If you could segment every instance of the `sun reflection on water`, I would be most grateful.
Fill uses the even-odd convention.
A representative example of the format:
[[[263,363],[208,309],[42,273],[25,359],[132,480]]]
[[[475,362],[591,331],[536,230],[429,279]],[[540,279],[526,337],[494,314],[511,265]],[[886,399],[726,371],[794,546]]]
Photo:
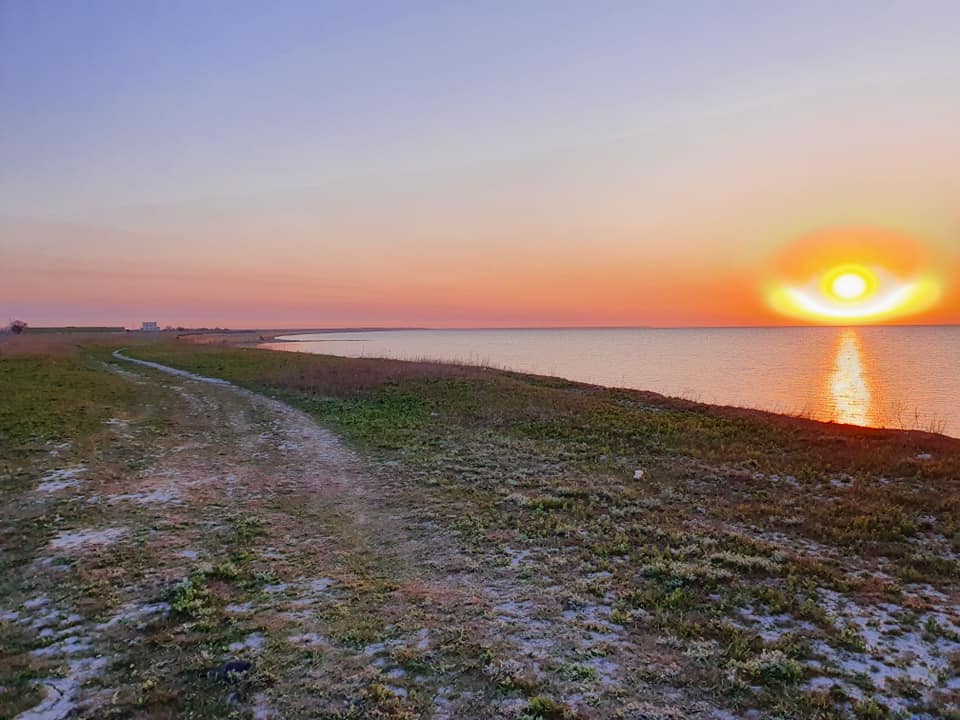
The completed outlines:
[[[837,346],[833,372],[830,378],[830,389],[834,407],[833,418],[836,422],[859,425],[871,425],[871,392],[862,355],[860,338],[855,329],[846,329],[840,336]]]

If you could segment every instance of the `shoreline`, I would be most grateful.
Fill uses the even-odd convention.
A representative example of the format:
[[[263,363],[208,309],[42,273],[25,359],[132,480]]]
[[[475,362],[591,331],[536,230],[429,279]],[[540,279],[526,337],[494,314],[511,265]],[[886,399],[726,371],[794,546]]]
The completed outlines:
[[[585,387],[636,393],[658,398],[680,407],[712,409],[746,417],[766,418],[773,422],[782,419],[792,421],[809,422],[828,427],[847,428],[854,432],[857,430],[916,434],[924,436],[941,437],[960,442],[960,435],[952,435],[927,429],[854,424],[806,417],[800,412],[796,413],[782,412],[754,407],[706,402],[678,396],[667,395],[653,390],[586,382],[558,375],[547,375],[478,363],[430,358],[403,359],[380,356],[354,356],[272,348],[271,344],[291,345],[300,342],[325,342],[320,340],[301,341],[289,339],[271,339],[262,342],[250,343],[237,343],[232,346],[278,352],[299,352],[303,354],[351,359],[377,360],[416,363],[431,363],[456,367],[472,367],[524,376],[560,381]]]
[[[239,707],[290,717],[315,717],[318,687],[334,718],[362,706],[371,717],[528,717],[597,720],[612,717],[788,717],[889,718],[900,715],[945,719],[960,709],[960,582],[960,441],[921,432],[860,428],[476,366],[318,355],[128,337],[0,345],[0,369],[12,391],[0,395],[0,519],[14,530],[0,539],[12,562],[0,585],[0,640],[14,648],[15,663],[0,668],[1,701],[20,711],[44,702],[44,677],[76,707],[108,696],[123,710],[175,717],[202,702],[210,720]],[[40,633],[53,609],[74,624],[52,639]],[[101,655],[121,658],[115,665],[93,663]]]
[[[956,450],[960,453],[960,437],[918,428],[903,428],[848,424],[805,417],[800,413],[788,413],[734,405],[704,402],[676,396],[670,396],[650,390],[584,382],[558,376],[542,375],[483,365],[441,360],[405,360],[369,357],[357,358],[339,355],[302,352],[301,355],[391,363],[430,364],[455,368],[482,368],[490,371],[555,381],[590,388],[643,395],[678,409],[697,409],[712,410],[731,417],[750,418],[784,426],[810,426],[825,430],[834,429],[845,435],[855,436],[859,434],[895,437],[899,435],[933,438],[942,438],[949,443],[958,443]],[[289,330],[272,330],[254,335],[246,330],[227,333],[201,333],[186,335],[132,332],[121,335],[110,333],[69,333],[10,336],[0,336],[0,356],[35,352],[71,352],[78,347],[102,345],[120,346],[131,342],[135,345],[165,343],[203,348],[250,349],[283,353],[298,352],[262,347],[266,344],[294,344],[301,341],[276,339]],[[358,330],[343,330],[352,333]]]

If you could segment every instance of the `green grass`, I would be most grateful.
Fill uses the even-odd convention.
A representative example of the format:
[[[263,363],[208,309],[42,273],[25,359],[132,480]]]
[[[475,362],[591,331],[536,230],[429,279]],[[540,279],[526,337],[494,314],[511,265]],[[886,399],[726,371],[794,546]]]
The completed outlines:
[[[68,353],[0,355],[0,505],[3,509],[0,530],[0,596],[4,609],[16,608],[16,600],[37,581],[29,566],[39,549],[45,546],[53,529],[63,523],[79,522],[89,510],[84,505],[51,499],[44,505],[31,500],[28,493],[38,474],[49,466],[66,467],[98,455],[109,456],[110,450],[103,442],[104,419],[131,413],[145,397],[128,382],[105,371],[95,360],[77,353]],[[43,662],[30,656],[29,651],[45,644],[34,631],[27,631],[14,623],[0,623],[0,717],[11,716],[35,703],[40,691],[32,681],[50,674]],[[93,592],[79,584],[57,588],[61,594]]]
[[[691,666],[687,681],[724,688],[733,707],[752,695],[747,686],[767,688],[756,701],[794,717],[826,717],[825,699],[792,689],[802,680],[809,644],[789,635],[775,645],[730,627],[725,621],[729,610],[747,605],[772,614],[787,612],[811,622],[838,647],[859,646],[847,629],[836,629],[816,602],[817,587],[875,592],[865,581],[852,581],[834,561],[780,556],[770,545],[723,533],[700,537],[683,526],[686,519],[748,526],[849,550],[866,558],[884,555],[903,578],[938,585],[953,583],[946,562],[919,554],[912,542],[921,531],[937,533],[960,546],[960,501],[952,486],[960,471],[959,443],[937,437],[834,426],[752,412],[707,407],[640,392],[605,389],[558,380],[476,368],[304,355],[243,349],[183,347],[169,344],[138,348],[133,355],[231,381],[299,406],[338,432],[367,456],[391,463],[462,508],[454,523],[463,541],[480,552],[495,534],[528,538],[560,556],[580,558],[581,571],[611,571],[619,600],[614,610],[620,621],[691,642],[719,642],[719,662]],[[559,717],[567,710],[536,700],[528,711],[530,717]],[[568,682],[589,680],[588,668],[570,664],[559,675]],[[848,486],[834,486],[829,480],[841,474],[853,480]],[[937,460],[921,464],[911,458],[929,451]],[[645,470],[642,480],[632,479],[636,468]],[[362,626],[357,643],[368,639]],[[792,479],[774,484],[771,477]]]
[[[626,493],[645,497],[647,510],[657,511],[657,493],[684,483],[682,502],[692,500],[686,480],[701,479],[710,509],[720,516],[775,527],[787,520],[813,540],[851,546],[870,552],[895,544],[903,546],[918,532],[920,517],[935,516],[936,532],[960,538],[960,498],[949,489],[960,468],[956,442],[932,436],[833,426],[753,412],[717,409],[639,392],[611,390],[551,379],[477,368],[281,353],[248,349],[210,348],[167,344],[139,348],[137,356],[232,381],[279,398],[309,412],[369,454],[402,461],[421,476],[490,489],[512,486],[550,489],[567,472],[579,483],[588,476],[601,483],[630,484],[634,469],[643,468],[647,476]],[[549,534],[578,512],[578,503],[550,495],[533,496],[523,512],[540,514],[533,526]],[[833,496],[831,503],[810,502],[813,486],[841,473],[863,480],[850,489],[817,488],[819,493]],[[920,574],[925,566],[910,553],[901,559],[906,573]],[[875,477],[895,474],[910,482],[891,487],[871,482]],[[723,564],[754,562],[750,572],[761,572],[769,563],[746,558],[722,560]],[[769,476],[792,477],[800,486],[770,485]],[[937,461],[917,464],[912,457],[929,448]],[[617,552],[616,544],[605,541],[610,552]]]
[[[805,633],[768,641],[732,621],[741,607],[772,615],[787,614],[810,623],[809,633],[838,647],[863,651],[863,638],[849,626],[835,626],[817,600],[819,588],[897,601],[898,583],[919,582],[952,589],[956,563],[924,550],[921,540],[935,534],[960,551],[960,502],[954,485],[960,473],[960,443],[931,436],[840,427],[746,411],[708,407],[641,392],[608,389],[482,368],[306,355],[159,341],[130,348],[130,355],[230,381],[297,406],[336,431],[370,461],[442,500],[447,516],[437,517],[478,558],[494,554],[501,567],[511,562],[503,546],[524,542],[565,563],[524,566],[520,578],[533,583],[548,573],[563,590],[565,605],[576,609],[613,598],[609,619],[639,634],[648,633],[694,651],[682,656],[684,685],[706,688],[736,712],[758,706],[782,717],[878,716],[870,700],[847,713],[847,699],[802,692],[811,645]],[[0,358],[15,390],[0,402],[0,432],[12,441],[1,457],[9,465],[64,440],[94,448],[102,420],[137,402],[139,389],[102,371],[97,362],[111,362],[110,345],[91,346],[68,358]],[[238,514],[222,518],[223,542],[233,551],[168,590],[175,617],[155,634],[158,645],[175,632],[190,635],[169,653],[182,653],[198,666],[206,648],[226,641],[234,630],[220,612],[228,598],[257,591],[266,579],[249,568],[244,552],[265,530],[259,518]],[[322,619],[336,643],[358,649],[384,638],[383,610],[395,591],[373,559],[356,554],[357,591],[325,609]],[[498,691],[522,693],[528,703],[525,717],[569,717],[569,709],[551,698],[555,689],[512,677],[498,680]],[[399,718],[403,709],[388,687],[372,681],[361,695],[361,707]],[[461,637],[448,653],[451,664],[478,672],[491,665],[488,648],[467,646]],[[554,666],[556,683],[591,685],[598,673],[581,658]],[[844,557],[868,562],[881,557],[895,582],[850,576]],[[791,552],[801,543],[837,548],[839,558]],[[146,680],[145,702],[173,703]],[[178,685],[159,672],[150,676],[167,689]],[[584,628],[602,634],[604,626],[585,619]],[[778,544],[764,538],[777,534],[790,540]],[[916,462],[920,452],[934,455],[933,461]],[[603,581],[583,579],[603,572]]]
[[[129,382],[106,373],[88,358],[76,354],[63,356],[28,355],[8,357],[0,356],[0,375],[3,379],[3,387],[0,391],[0,461],[2,470],[8,473],[13,464],[22,462],[32,454],[48,449],[51,443],[82,442],[101,430],[101,422],[119,409],[134,405],[137,393]]]

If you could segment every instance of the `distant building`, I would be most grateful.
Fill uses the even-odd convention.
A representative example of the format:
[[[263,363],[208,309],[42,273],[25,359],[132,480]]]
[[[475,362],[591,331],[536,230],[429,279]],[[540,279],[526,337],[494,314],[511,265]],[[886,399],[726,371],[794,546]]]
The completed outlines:
[[[160,330],[156,321],[146,321],[142,322],[141,331],[146,332],[156,332]]]

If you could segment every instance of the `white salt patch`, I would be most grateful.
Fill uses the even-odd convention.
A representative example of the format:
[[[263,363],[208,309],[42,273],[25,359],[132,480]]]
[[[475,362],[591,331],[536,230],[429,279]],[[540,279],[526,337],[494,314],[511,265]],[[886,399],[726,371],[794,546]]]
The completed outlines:
[[[612,577],[612,573],[609,571],[599,571],[587,575],[584,579],[589,583],[598,583],[604,580],[610,579]]]
[[[598,604],[596,605],[587,605],[575,610],[567,610],[562,613],[562,617],[567,621],[601,627],[614,633],[618,633],[624,631],[621,625],[610,622],[608,619],[612,611],[612,607],[607,605]]]
[[[83,463],[70,467],[52,470],[44,474],[41,478],[42,482],[73,479],[78,477],[84,473],[87,468]]]
[[[189,549],[185,549],[180,552],[179,555],[184,558],[192,560],[196,560],[199,556],[199,552],[195,550]]]
[[[864,639],[868,653],[835,649],[822,641],[814,643],[815,650],[826,658],[829,663],[848,675],[864,674],[878,690],[882,691],[904,681],[918,685],[924,697],[929,697],[931,691],[944,688],[946,680],[950,674],[950,656],[960,651],[960,643],[957,638],[960,628],[945,612],[912,613],[892,604],[861,605],[836,592],[820,588],[821,604],[836,618],[838,625],[853,626]],[[907,701],[895,690],[896,696],[878,694],[878,698],[896,710],[907,708]],[[940,631],[931,636],[924,634],[928,624],[937,626]],[[847,682],[841,685],[847,690]]]
[[[513,618],[524,618],[528,616],[534,608],[534,602],[527,600],[525,601],[509,601],[494,606],[494,610],[497,611],[499,620],[509,620]]]
[[[108,528],[101,530],[94,530],[64,531],[50,541],[50,549],[61,550],[74,550],[89,545],[100,545],[113,543],[126,534],[126,528]]]
[[[112,618],[105,622],[98,625],[96,629],[101,630],[109,628],[119,624],[134,624],[139,623],[151,616],[168,613],[170,609],[169,603],[164,602],[145,604],[132,603],[122,606]]]
[[[86,466],[81,464],[72,467],[59,469],[51,471],[42,476],[37,489],[41,492],[48,493],[57,492],[67,488],[79,486],[79,477],[87,471]]]
[[[806,686],[811,690],[818,691],[828,690],[837,684],[837,680],[834,678],[819,676],[809,680]]]
[[[711,716],[712,720],[738,720],[737,716],[734,715],[726,711],[718,709],[713,709],[711,712]]]
[[[508,546],[504,547],[504,551],[510,558],[510,567],[515,569],[523,563],[530,556],[531,552],[530,550],[516,550]]]
[[[251,612],[252,608],[252,603],[250,602],[239,604],[229,604],[223,609],[230,614],[245,614]]]
[[[394,648],[404,647],[405,643],[399,639],[391,639],[368,645],[363,648],[364,655],[371,656],[385,653]]]
[[[328,647],[329,643],[325,637],[315,633],[303,633],[305,634],[290,635],[287,639],[292,644],[307,648]]]
[[[254,696],[252,712],[253,720],[269,720],[274,717],[274,712],[270,707],[265,694],[261,692]]]
[[[907,584],[904,588],[903,594],[908,597],[916,597],[928,601],[934,600],[944,602],[948,600],[948,596],[932,587],[930,584]]]
[[[556,642],[552,639],[545,637],[519,638],[513,636],[511,639],[517,646],[521,655],[532,658],[545,659],[550,657],[554,654],[556,647]]]
[[[21,621],[22,624],[27,624],[32,628],[36,630],[52,626],[59,625],[61,621],[62,615],[59,610],[51,609],[36,616],[30,616],[24,617]]]
[[[108,663],[108,658],[102,657],[77,659],[69,661],[66,677],[60,678],[48,678],[38,683],[47,689],[46,695],[38,705],[18,715],[16,720],[62,720],[73,715],[77,708],[78,696],[83,684],[98,674]]]
[[[426,628],[424,628],[413,635],[412,639],[414,642],[414,646],[419,650],[425,650],[429,648],[430,642],[430,631]]]
[[[335,584],[335,580],[328,578],[320,578],[311,581],[309,586],[312,591],[317,592],[323,592],[329,589],[333,585]]]
[[[257,652],[262,648],[266,640],[265,636],[259,633],[253,633],[243,640],[232,643],[228,646],[229,651],[236,653],[247,650]]]
[[[595,670],[600,681],[605,684],[616,684],[616,676],[620,668],[619,664],[606,657],[593,657],[584,664]]]
[[[62,655],[66,656],[88,652],[92,649],[92,644],[89,639],[80,637],[75,635],[71,635],[65,639],[42,648],[31,651],[31,655],[38,656]]]
[[[755,612],[751,605],[737,611],[746,624],[741,626],[755,631],[763,641],[769,643],[778,641],[785,635],[801,630],[808,633],[815,631],[815,626],[807,621],[799,621],[789,614],[769,615]]]
[[[37,489],[39,492],[48,493],[58,492],[66,489],[79,486],[79,482],[75,480],[65,480],[63,481],[53,481],[41,483]]]
[[[148,504],[152,503],[167,504],[180,504],[180,491],[173,487],[156,489],[148,492],[119,494],[106,497],[108,503],[113,503],[125,501],[129,501],[139,504]]]

